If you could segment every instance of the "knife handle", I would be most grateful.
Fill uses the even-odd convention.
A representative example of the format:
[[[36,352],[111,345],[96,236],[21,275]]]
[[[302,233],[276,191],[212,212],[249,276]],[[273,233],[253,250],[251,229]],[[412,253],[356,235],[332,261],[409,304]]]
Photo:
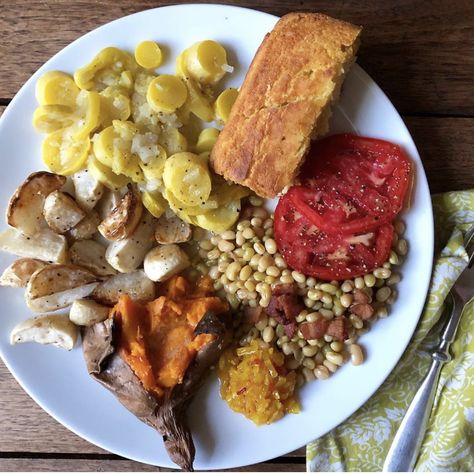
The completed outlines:
[[[424,379],[409,407],[402,421],[393,441],[383,467],[383,472],[412,472],[423,440],[433,404],[441,370],[444,361],[436,358],[432,363],[428,373]]]

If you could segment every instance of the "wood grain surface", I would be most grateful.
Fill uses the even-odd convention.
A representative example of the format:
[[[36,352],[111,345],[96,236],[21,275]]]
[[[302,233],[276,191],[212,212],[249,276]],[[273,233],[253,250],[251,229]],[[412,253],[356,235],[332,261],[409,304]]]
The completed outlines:
[[[280,16],[292,10],[323,12],[364,26],[363,40],[358,61],[384,90],[402,113],[422,113],[474,115],[474,95],[472,91],[472,72],[474,65],[474,2],[467,0],[399,1],[383,2],[375,0],[348,0],[344,1],[324,0],[314,1],[273,0],[256,2],[240,1],[226,1],[222,3],[251,7]],[[0,82],[0,98],[11,98],[36,69],[70,42],[106,22],[135,12],[175,2],[161,2],[154,0],[83,0],[79,2],[64,0],[31,0],[26,8],[23,0],[10,0],[0,13],[0,56],[3,60]]]
[[[227,1],[222,3],[254,8],[280,16],[290,11],[319,11],[365,26],[358,62],[384,90],[403,116],[421,155],[432,193],[474,187],[474,95],[471,90],[474,70],[474,2],[463,0],[440,1],[402,0],[387,3],[374,0],[315,1],[299,0],[262,0],[258,2],[242,1]],[[10,0],[0,10],[0,114],[21,86],[38,67],[72,41],[108,21],[142,10],[168,4],[154,0],[83,0],[76,2],[61,0],[36,0],[28,2]],[[111,454],[81,439],[54,420],[31,400],[0,361],[0,471],[119,471],[160,471],[156,467],[136,463]],[[303,448],[283,457],[257,465],[239,469],[239,471],[305,471],[305,452]]]

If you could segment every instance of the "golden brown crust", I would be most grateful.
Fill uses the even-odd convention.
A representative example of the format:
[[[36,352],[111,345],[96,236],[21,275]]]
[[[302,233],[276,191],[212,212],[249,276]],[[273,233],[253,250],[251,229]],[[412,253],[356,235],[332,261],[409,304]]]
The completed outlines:
[[[327,132],[331,103],[337,99],[343,79],[354,60],[361,28],[320,14],[312,13],[291,13],[281,18],[272,31],[266,35],[253,60],[228,120],[211,153],[211,164],[216,172],[230,180],[247,186],[263,197],[273,197],[282,191],[293,179],[309,147],[310,140]]]

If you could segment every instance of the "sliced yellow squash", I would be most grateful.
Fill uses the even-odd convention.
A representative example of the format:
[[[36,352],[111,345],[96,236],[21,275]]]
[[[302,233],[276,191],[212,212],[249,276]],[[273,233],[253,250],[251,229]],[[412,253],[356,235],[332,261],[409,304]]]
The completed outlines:
[[[88,137],[79,140],[75,138],[72,130],[68,128],[59,130],[47,135],[42,144],[42,160],[48,168],[52,172],[66,176],[74,174],[81,169],[85,165],[91,145]]]

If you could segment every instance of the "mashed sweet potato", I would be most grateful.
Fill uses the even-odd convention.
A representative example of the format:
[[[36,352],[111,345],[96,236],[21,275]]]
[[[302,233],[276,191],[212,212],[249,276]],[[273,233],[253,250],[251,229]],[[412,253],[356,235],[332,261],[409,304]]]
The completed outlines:
[[[207,312],[218,314],[228,311],[228,304],[217,297],[211,295],[211,285],[203,278],[195,288],[191,288],[188,282],[181,276],[175,276],[162,285],[159,297],[145,306],[134,301],[127,295],[122,296],[110,315],[115,318],[119,334],[118,341],[118,350],[120,355],[131,368],[146,390],[158,396],[162,396],[169,389],[182,382],[186,371],[198,351],[216,337],[211,334],[194,335],[194,329]]]

